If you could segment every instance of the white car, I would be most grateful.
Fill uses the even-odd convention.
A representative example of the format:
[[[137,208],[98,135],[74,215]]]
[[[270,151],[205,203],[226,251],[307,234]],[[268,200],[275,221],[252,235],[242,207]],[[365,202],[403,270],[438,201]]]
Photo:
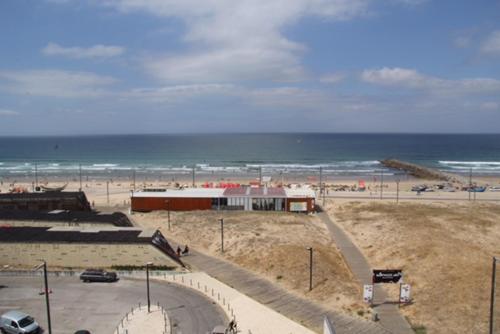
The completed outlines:
[[[0,316],[0,332],[3,334],[39,334],[43,333],[43,330],[35,320],[35,319],[30,316],[29,315],[19,311],[10,311]]]

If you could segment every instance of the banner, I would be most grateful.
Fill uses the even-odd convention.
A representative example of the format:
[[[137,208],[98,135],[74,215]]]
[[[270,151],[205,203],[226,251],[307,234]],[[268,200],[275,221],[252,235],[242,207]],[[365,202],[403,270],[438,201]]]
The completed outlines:
[[[411,300],[411,289],[409,284],[401,284],[400,291],[400,303],[409,303]]]
[[[365,303],[371,304],[373,300],[373,285],[364,285],[363,294],[363,299]]]
[[[403,275],[402,270],[373,270],[373,283],[402,283],[402,281]]]

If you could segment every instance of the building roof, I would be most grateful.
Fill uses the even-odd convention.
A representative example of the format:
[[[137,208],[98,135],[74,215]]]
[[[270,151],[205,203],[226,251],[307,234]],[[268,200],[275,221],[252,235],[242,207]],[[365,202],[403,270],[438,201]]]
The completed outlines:
[[[104,229],[88,229],[73,227],[0,227],[0,243],[59,243],[118,244],[151,244],[173,260],[183,266],[184,265],[166,239],[159,230],[153,231],[136,228],[125,228],[111,227]]]
[[[152,238],[141,236],[142,230],[133,228],[119,228],[97,229],[88,229],[72,227],[58,227],[54,228],[46,227],[0,227],[0,242],[46,243],[150,243]]]
[[[92,211],[91,212],[85,211],[55,210],[47,212],[16,210],[4,210],[0,209],[0,224],[4,221],[8,220],[13,221],[29,221],[33,223],[51,222],[72,223],[76,223],[80,224],[91,223],[109,224],[111,225],[125,227],[133,225],[125,214],[120,212],[108,213],[103,213]]]
[[[70,199],[75,198],[80,199],[82,196],[85,197],[85,192],[69,192],[63,191],[59,192],[53,191],[51,192],[42,192],[20,193],[0,193],[0,201],[25,200],[55,200]]]
[[[76,204],[82,210],[91,211],[90,205],[84,192],[76,192],[52,191],[50,192],[17,193],[0,193],[0,205],[7,206],[17,203],[17,204],[24,203],[37,203],[58,202],[62,205],[68,205],[73,206]]]
[[[176,198],[214,198],[223,197],[224,189],[220,188],[187,188],[183,189],[168,189],[164,191],[138,191],[132,193],[132,197],[153,197]]]
[[[310,188],[304,187],[300,187],[302,188],[284,188],[286,195],[287,198],[315,198],[316,196],[315,192]]]
[[[176,198],[212,198],[235,197],[268,198],[315,198],[315,192],[311,189],[306,187],[296,188],[270,187],[261,187],[257,188],[251,187],[236,187],[234,188],[189,188],[177,190],[178,189],[169,189],[165,191],[140,191],[132,193],[132,197],[153,197]]]

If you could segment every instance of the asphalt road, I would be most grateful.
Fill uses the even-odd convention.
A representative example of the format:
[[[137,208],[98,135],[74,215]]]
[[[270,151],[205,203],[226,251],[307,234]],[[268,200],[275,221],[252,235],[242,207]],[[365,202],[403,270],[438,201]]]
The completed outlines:
[[[81,283],[77,277],[49,277],[49,286],[52,290],[50,297],[52,330],[52,334],[70,334],[79,329],[85,329],[90,330],[92,334],[111,334],[126,312],[139,303],[143,305],[147,304],[146,293],[146,285],[144,280],[121,279],[118,283]],[[151,282],[151,300],[155,305],[158,301],[167,311],[174,326],[173,334],[205,334],[218,325],[227,324],[227,320],[222,310],[215,304],[202,295],[193,290],[169,283],[159,282]],[[0,314],[12,309],[21,310],[31,315],[47,330],[47,322],[45,297],[38,294],[42,289],[42,277],[0,277]]]

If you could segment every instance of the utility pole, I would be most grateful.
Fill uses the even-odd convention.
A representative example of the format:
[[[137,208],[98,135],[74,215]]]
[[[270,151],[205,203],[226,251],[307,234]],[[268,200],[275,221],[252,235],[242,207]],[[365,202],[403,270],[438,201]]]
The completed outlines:
[[[262,186],[262,166],[259,166],[259,186]]]
[[[79,180],[80,186],[79,190],[81,193],[82,189],[82,167],[80,162],[79,167]]]
[[[136,171],[134,167],[133,172],[133,189],[135,192],[136,188]]]
[[[469,182],[468,197],[469,202],[471,199],[472,182],[472,168],[470,168],[469,175]]]
[[[146,269],[147,293],[147,297],[148,313],[150,313],[150,292],[149,275],[149,266],[153,264],[152,262],[147,262],[146,265]]]
[[[496,266],[497,258],[493,256],[492,277],[491,290],[490,309],[489,330],[489,334],[493,334],[494,332],[494,313],[495,295],[496,275]]]
[[[195,165],[193,165],[192,170],[192,186],[194,189],[195,185]]]
[[[325,188],[323,183],[323,179],[322,166],[320,166],[320,186],[319,184],[320,192],[320,196],[322,196],[322,202],[323,208],[325,205]]]
[[[221,251],[223,254],[224,250],[224,231],[223,218],[220,219],[221,229]]]
[[[37,164],[35,161],[35,187],[38,187],[38,179],[37,168]]]
[[[381,170],[381,177],[380,192],[380,199],[383,199],[383,180],[384,172],[385,171]]]
[[[167,198],[166,202],[167,204],[167,209],[168,225],[168,229],[170,232],[171,228],[170,213],[170,202]]]
[[[50,307],[49,296],[48,280],[47,275],[47,264],[45,260],[39,260],[43,262],[42,263],[34,268],[35,271],[40,269],[41,267],[43,268],[44,280],[44,291],[46,302],[47,320],[48,330],[48,334],[52,334],[51,323]]]
[[[308,247],[307,250],[309,250],[310,259],[309,272],[309,291],[313,290],[312,289],[312,280],[313,262],[313,249],[312,247]]]
[[[397,176],[396,181],[397,190],[396,197],[396,201],[398,205],[399,202],[399,185],[400,181],[399,176]]]
[[[108,206],[109,204],[109,181],[106,181],[106,185],[107,201]]]

